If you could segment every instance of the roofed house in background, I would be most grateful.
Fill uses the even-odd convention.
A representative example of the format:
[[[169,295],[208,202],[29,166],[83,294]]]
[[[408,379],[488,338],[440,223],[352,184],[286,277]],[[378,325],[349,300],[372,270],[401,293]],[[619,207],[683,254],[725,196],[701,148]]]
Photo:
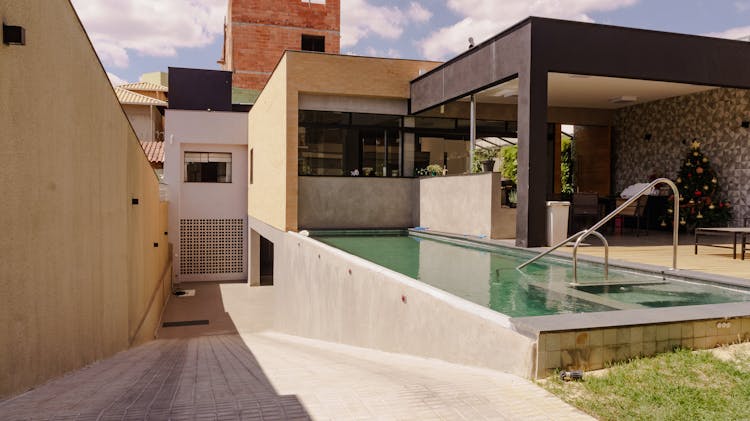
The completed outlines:
[[[168,91],[165,72],[155,72],[142,75],[139,82],[121,85],[114,88],[118,98],[151,163],[153,169],[161,176],[163,172],[164,155],[163,150],[163,145],[158,144],[164,140],[164,111],[168,106]]]

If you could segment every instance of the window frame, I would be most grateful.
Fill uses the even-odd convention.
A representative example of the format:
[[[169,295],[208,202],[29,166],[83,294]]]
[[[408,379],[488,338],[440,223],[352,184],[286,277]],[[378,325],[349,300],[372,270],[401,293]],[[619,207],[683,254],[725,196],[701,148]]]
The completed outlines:
[[[233,153],[231,152],[220,152],[198,151],[183,151],[183,183],[199,183],[222,184],[233,184],[233,179],[232,175],[233,167],[232,169]],[[202,180],[198,181],[194,180],[190,180],[190,173],[188,169],[188,163],[197,163],[201,164],[206,163],[226,163],[224,177],[228,181],[219,181],[217,176],[217,181],[206,181]],[[206,161],[188,161],[189,154],[194,154],[207,155]],[[223,155],[228,156],[228,161],[217,160],[211,161],[212,155]]]

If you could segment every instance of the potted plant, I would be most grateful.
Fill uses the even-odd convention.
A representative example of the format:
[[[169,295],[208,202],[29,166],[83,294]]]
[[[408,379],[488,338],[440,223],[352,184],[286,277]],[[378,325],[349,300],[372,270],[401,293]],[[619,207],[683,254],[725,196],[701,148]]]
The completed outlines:
[[[481,161],[482,168],[483,172],[492,172],[494,168],[495,161],[494,157],[489,159]]]
[[[508,196],[509,206],[514,209],[517,205],[517,189],[513,189],[508,192]]]

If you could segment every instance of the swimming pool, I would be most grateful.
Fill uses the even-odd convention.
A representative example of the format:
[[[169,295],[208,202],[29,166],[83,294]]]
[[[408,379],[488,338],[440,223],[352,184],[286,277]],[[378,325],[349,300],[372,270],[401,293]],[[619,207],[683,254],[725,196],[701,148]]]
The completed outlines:
[[[708,304],[718,304],[750,301],[750,290],[665,277],[661,274],[650,274],[619,269],[610,269],[609,280],[603,279],[603,269],[599,264],[579,263],[579,287],[571,287],[572,267],[568,260],[552,257],[543,259],[520,271],[515,268],[531,256],[527,253],[505,247],[491,247],[468,243],[459,244],[450,240],[418,237],[403,231],[387,232],[320,232],[312,234],[317,240],[465,299],[512,317],[522,317],[560,314],[642,309]]]

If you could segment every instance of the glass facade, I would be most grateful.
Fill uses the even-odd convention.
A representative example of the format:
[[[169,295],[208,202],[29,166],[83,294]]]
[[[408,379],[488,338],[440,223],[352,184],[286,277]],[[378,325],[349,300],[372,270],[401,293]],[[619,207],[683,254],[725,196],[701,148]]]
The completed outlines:
[[[414,177],[419,170],[431,165],[438,165],[446,169],[449,174],[460,174],[470,172],[468,120],[441,118],[405,117],[390,115],[319,111],[299,111],[299,175],[334,176]],[[478,120],[477,136],[504,136],[515,137],[515,122]]]

